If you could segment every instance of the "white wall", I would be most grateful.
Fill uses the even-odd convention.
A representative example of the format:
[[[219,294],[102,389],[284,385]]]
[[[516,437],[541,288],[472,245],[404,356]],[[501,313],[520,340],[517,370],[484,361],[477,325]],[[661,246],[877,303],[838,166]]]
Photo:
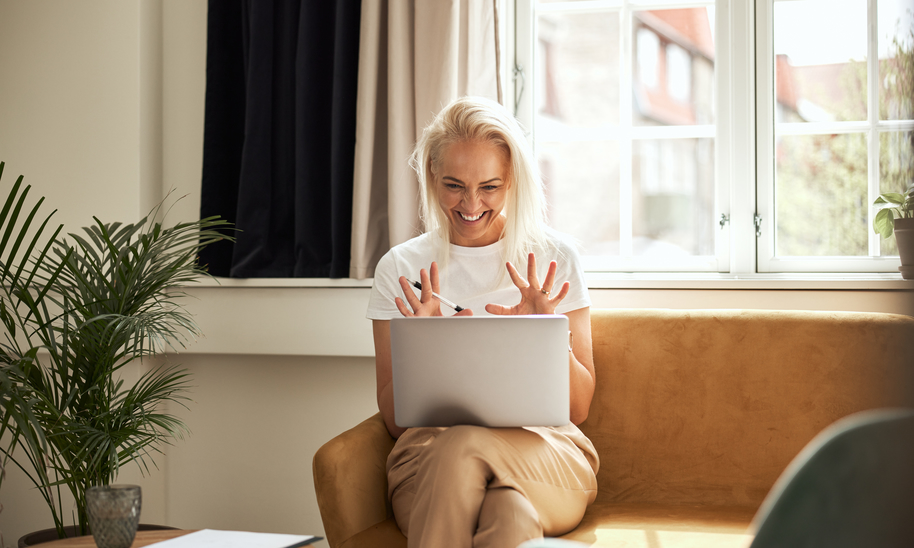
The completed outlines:
[[[0,6],[0,158],[7,163],[3,179],[5,189],[22,173],[39,195],[47,194],[49,208],[58,208],[57,221],[74,228],[91,223],[92,217],[138,219],[140,132],[140,55],[138,37],[139,8],[137,2],[81,2],[1,0]]]
[[[137,221],[152,203],[143,194],[141,181],[149,188],[161,159],[148,151],[162,141],[156,130],[162,118],[161,109],[150,103],[160,85],[154,73],[158,57],[144,40],[161,41],[160,18],[149,16],[150,8],[162,7],[148,2],[93,1],[88,2],[0,0],[0,161],[6,162],[2,183],[3,197],[21,173],[32,187],[31,197],[47,196],[43,212],[58,211],[53,219],[71,231],[91,223],[93,214],[104,220]],[[53,525],[48,508],[19,470],[10,470],[0,493],[3,508],[0,523],[6,545],[14,545],[21,534]],[[146,503],[144,517],[159,522],[165,520],[164,478],[160,473],[143,480],[134,467],[125,471],[121,480],[143,484]],[[126,373],[135,377],[139,368]]]
[[[314,495],[311,466],[313,455],[323,443],[376,412],[373,361],[369,358],[193,354],[180,360],[195,375],[194,403],[184,415],[193,434],[187,441],[169,450],[166,474],[167,524],[183,528],[218,528],[322,535],[322,526]]]
[[[313,491],[310,464],[315,450],[325,441],[376,411],[370,324],[364,317],[368,284],[322,280],[305,287],[262,287],[260,282],[236,282],[192,288],[189,304],[206,336],[169,361],[184,364],[195,378],[190,410],[176,409],[193,431],[158,460],[159,469],[143,480],[132,467],[124,472],[121,481],[143,483],[145,500],[142,520],[187,528],[233,528],[279,532],[323,534]],[[106,220],[132,221],[141,217],[170,188],[189,195],[172,210],[176,219],[197,215],[202,157],[206,0],[0,0],[0,160],[7,162],[2,188],[7,189],[21,173],[59,214],[55,217],[71,231],[90,222],[92,214]],[[833,284],[822,290],[813,284],[781,286],[774,282],[758,285],[736,283],[719,290],[699,283],[666,290],[659,284],[636,287],[629,282],[591,291],[595,306],[610,307],[824,309],[914,313],[899,284],[880,285],[894,290],[872,290],[865,284],[847,288]],[[52,525],[49,514],[21,474],[11,471],[0,492],[0,526],[8,546],[24,533]]]

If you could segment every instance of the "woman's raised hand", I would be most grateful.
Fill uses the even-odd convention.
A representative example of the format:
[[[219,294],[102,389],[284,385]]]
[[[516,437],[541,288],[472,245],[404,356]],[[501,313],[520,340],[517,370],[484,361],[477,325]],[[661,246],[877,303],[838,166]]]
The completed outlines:
[[[495,304],[486,304],[486,311],[492,314],[500,315],[554,314],[557,306],[569,292],[570,282],[564,282],[557,294],[552,295],[554,287],[557,265],[556,261],[551,261],[545,279],[542,284],[538,281],[535,255],[531,252],[528,256],[527,273],[527,280],[523,279],[510,261],[505,265],[513,282],[521,292],[521,301],[513,307]]]
[[[406,298],[406,303],[399,297],[395,298],[395,304],[402,315],[407,317],[418,316],[442,316],[440,302],[432,294],[440,292],[437,262],[432,262],[429,271],[420,269],[420,283],[422,287],[420,295],[418,299],[406,277],[400,276],[399,282]],[[472,316],[472,310],[464,309],[454,315],[465,316]]]

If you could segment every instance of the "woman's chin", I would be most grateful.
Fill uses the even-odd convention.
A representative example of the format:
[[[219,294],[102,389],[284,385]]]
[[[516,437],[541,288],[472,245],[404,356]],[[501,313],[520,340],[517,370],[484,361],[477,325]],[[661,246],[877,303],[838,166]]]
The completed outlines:
[[[480,247],[493,244],[498,241],[501,231],[498,227],[493,226],[491,220],[491,211],[486,211],[480,218],[474,221],[466,221],[458,214],[451,221],[451,240],[453,244],[465,247]]]

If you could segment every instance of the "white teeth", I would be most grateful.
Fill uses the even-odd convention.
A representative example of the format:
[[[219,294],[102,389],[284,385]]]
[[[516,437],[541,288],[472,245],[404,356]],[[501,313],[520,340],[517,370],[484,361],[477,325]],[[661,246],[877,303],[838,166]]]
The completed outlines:
[[[476,215],[471,217],[463,214],[463,213],[458,212],[463,219],[470,222],[478,220],[483,214],[484,213],[480,213]]]

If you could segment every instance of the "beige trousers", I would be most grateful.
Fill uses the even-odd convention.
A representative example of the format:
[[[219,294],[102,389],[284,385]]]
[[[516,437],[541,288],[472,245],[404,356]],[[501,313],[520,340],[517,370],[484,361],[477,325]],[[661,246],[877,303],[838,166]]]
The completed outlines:
[[[596,474],[600,461],[591,442],[573,425],[559,428],[490,428],[471,426],[409,429],[399,438],[387,461],[389,492],[396,519],[411,548],[422,547],[468,548],[473,547],[514,548],[523,541],[544,536],[557,536],[569,531],[579,523],[587,506],[594,500],[597,490]]]

